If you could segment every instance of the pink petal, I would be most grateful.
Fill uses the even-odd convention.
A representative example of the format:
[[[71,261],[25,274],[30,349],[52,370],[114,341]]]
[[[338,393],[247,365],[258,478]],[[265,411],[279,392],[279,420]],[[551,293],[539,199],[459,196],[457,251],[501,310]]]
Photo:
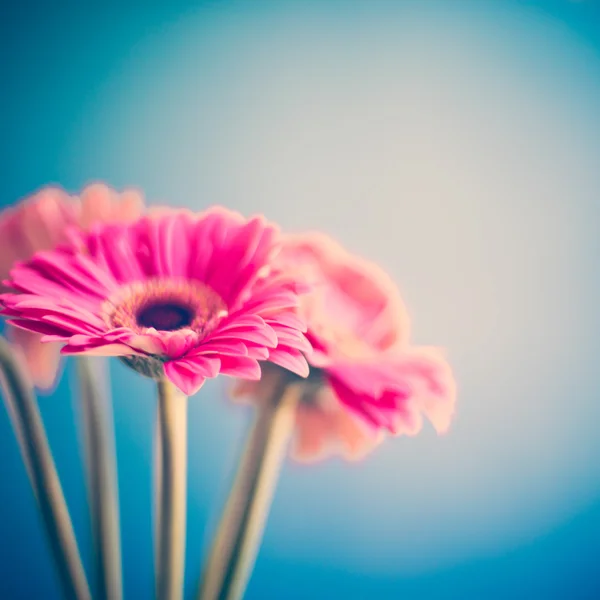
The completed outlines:
[[[9,327],[7,332],[10,342],[21,350],[27,365],[29,374],[33,382],[38,388],[46,390],[50,389],[54,384],[58,371],[60,360],[60,343],[42,343],[39,334],[18,328]]]
[[[246,357],[237,357],[223,356],[221,363],[221,373],[227,375],[253,380],[259,380],[261,376],[261,369],[257,360]]]
[[[302,377],[308,377],[310,370],[309,366],[304,356],[301,352],[291,349],[283,347],[279,347],[269,351],[269,361],[270,361]]]
[[[129,356],[138,354],[135,350],[124,344],[111,344],[108,343],[104,344],[77,345],[73,346],[67,344],[62,348],[61,353],[70,355],[77,354],[83,354],[93,356]]]
[[[204,383],[205,377],[190,370],[182,361],[175,360],[165,363],[164,370],[166,377],[180,390],[187,396],[191,396],[198,392]]]
[[[197,356],[195,357],[182,359],[178,361],[182,366],[194,373],[199,374],[206,378],[214,378],[219,374],[222,362],[222,359],[218,357],[213,357]]]
[[[231,326],[225,329],[218,328],[209,338],[210,341],[218,341],[222,342],[228,340],[248,342],[269,347],[273,347],[277,346],[278,340],[277,336],[272,327],[265,323],[259,327],[235,327]]]
[[[41,322],[18,319],[11,319],[9,322],[12,326],[45,335],[54,335],[67,338],[71,336],[72,332],[66,330],[52,325]]]

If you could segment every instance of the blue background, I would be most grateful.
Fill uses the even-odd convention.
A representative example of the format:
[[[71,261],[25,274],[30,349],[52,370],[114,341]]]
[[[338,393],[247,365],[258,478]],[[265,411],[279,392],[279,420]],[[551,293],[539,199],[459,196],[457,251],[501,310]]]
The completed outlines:
[[[285,464],[247,599],[402,598],[600,598],[600,435],[600,351],[600,269],[600,8],[595,1],[283,2],[212,2],[163,6],[20,8],[5,3],[0,10],[0,202],[5,206],[52,182],[74,192],[93,180],[141,187],[150,201],[197,208],[220,202],[249,213],[263,212],[289,229],[321,228],[341,239],[351,249],[381,263],[399,283],[411,314],[416,342],[446,346],[459,383],[458,414],[451,432],[439,439],[429,426],[417,438],[389,440],[362,463],[349,465],[336,459],[314,466]],[[111,365],[119,466],[125,588],[127,598],[146,598],[152,595],[151,470],[154,400],[152,386],[115,361]],[[208,384],[190,403],[189,519],[186,582],[191,593],[252,415],[225,400],[225,380]],[[59,588],[6,411],[0,411],[0,598],[56,598]],[[68,364],[55,394],[39,399],[86,564],[90,566],[90,538],[71,368]]]

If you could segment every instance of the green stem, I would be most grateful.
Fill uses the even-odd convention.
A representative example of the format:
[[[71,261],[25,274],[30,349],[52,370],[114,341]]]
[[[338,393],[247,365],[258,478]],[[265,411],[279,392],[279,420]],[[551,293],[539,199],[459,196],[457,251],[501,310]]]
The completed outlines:
[[[283,381],[276,388],[269,403],[259,407],[255,423],[252,430],[210,554],[204,570],[204,577],[197,596],[198,600],[239,600],[243,596],[253,568],[281,467],[293,429],[300,389],[298,385],[288,385]]]
[[[187,448],[187,398],[182,394],[168,381],[162,379],[158,384],[156,475],[157,492],[156,507],[156,590],[157,600],[180,600],[183,594],[185,551],[186,503]]]
[[[77,368],[80,385],[80,395],[85,436],[88,477],[88,499],[90,507],[95,551],[97,596],[98,600],[122,600],[122,576],[117,475],[113,420],[109,392],[103,381],[101,359],[93,357],[78,357]]]
[[[77,600],[91,600],[91,595],[79,552],[70,517],[32,387],[15,351],[5,339],[0,337],[0,368],[4,390],[5,402],[17,436],[23,457],[45,526],[47,535],[59,573],[65,597]]]

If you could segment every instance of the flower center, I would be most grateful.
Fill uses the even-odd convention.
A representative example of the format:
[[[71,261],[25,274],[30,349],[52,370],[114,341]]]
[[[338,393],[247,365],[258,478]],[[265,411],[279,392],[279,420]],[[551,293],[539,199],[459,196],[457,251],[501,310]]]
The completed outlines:
[[[104,317],[108,325],[115,328],[126,327],[138,333],[151,329],[168,332],[189,328],[202,335],[208,333],[220,319],[227,315],[227,307],[218,294],[202,282],[182,279],[156,278],[124,286],[103,305]]]
[[[142,307],[136,316],[137,323],[143,327],[152,327],[158,330],[167,331],[172,331],[190,326],[193,320],[193,314],[189,307],[181,306],[171,303],[160,303]]]

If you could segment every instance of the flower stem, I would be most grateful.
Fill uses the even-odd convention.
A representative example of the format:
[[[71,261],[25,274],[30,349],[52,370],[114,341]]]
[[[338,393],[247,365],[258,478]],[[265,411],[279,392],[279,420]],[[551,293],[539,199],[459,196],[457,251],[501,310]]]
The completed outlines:
[[[255,561],[283,459],[293,430],[295,413],[300,391],[299,386],[283,383],[277,385],[270,402],[260,407],[243,456],[204,572],[204,577],[197,596],[198,600],[238,600],[243,597]]]
[[[156,465],[157,492],[156,507],[156,588],[157,600],[181,600],[183,593],[185,550],[187,446],[187,398],[176,389],[170,382],[163,379],[158,382],[157,440]]]
[[[102,363],[96,357],[77,357],[77,368],[80,385],[80,395],[85,436],[88,474],[88,499],[90,507],[95,551],[97,596],[98,600],[120,600],[122,596],[122,578],[117,475],[113,421],[109,392],[103,382]]]
[[[90,600],[91,595],[79,552],[70,517],[32,387],[15,351],[5,339],[0,337],[0,365],[5,401],[21,449],[23,460],[27,469],[43,520],[66,598],[79,600]]]

